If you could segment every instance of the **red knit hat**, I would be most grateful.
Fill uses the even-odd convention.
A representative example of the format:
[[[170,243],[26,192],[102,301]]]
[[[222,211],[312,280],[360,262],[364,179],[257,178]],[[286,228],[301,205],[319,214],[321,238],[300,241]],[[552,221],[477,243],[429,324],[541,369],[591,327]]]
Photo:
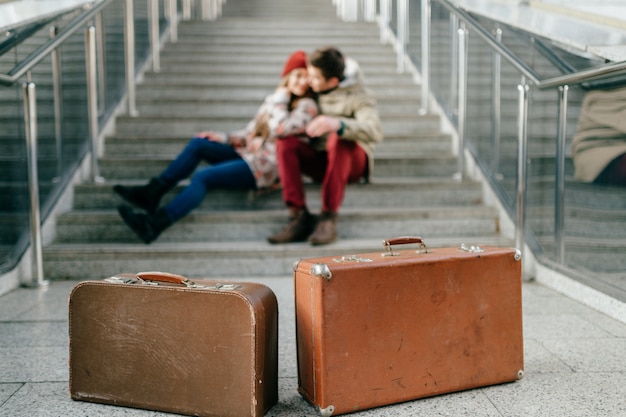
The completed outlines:
[[[282,72],[281,77],[283,77],[290,73],[293,70],[299,68],[307,68],[307,56],[305,52],[301,50],[298,50],[291,55],[287,60],[285,64]]]

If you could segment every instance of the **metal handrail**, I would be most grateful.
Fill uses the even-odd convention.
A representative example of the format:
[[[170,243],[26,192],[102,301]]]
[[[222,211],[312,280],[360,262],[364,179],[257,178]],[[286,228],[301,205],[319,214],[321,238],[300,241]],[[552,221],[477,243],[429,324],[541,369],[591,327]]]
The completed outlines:
[[[5,37],[4,41],[0,42],[0,56],[1,56],[32,35],[40,30],[55,19],[50,19],[45,19],[32,24],[19,31],[14,30],[10,30]]]
[[[476,21],[468,12],[454,5],[449,0],[433,0],[438,2],[451,13],[455,15],[461,20],[474,32],[489,45],[492,49],[496,51],[527,78],[535,84],[539,84],[542,77],[502,43],[498,42],[496,38],[488,31],[479,24]],[[422,0],[426,2],[431,0]]]
[[[462,20],[480,37],[493,49],[495,50],[506,59],[530,81],[540,89],[545,89],[567,85],[579,85],[585,82],[615,75],[626,74],[626,61],[619,62],[605,65],[601,67],[578,71],[574,73],[548,78],[543,78],[515,54],[498,41],[492,34],[481,26],[469,13],[455,5],[449,0],[433,0],[438,2],[449,11],[457,16]]]
[[[43,279],[41,221],[38,194],[37,155],[37,132],[36,85],[31,80],[31,70],[49,55],[52,57],[56,148],[59,156],[58,173],[60,180],[61,172],[61,143],[60,124],[62,116],[60,105],[60,47],[73,35],[85,27],[85,58],[87,77],[88,120],[89,130],[88,144],[91,155],[92,180],[99,183],[102,179],[98,174],[98,137],[101,132],[98,123],[98,95],[102,100],[102,108],[105,100],[100,92],[105,91],[104,78],[96,75],[105,73],[102,41],[102,12],[114,2],[114,0],[95,0],[89,3],[57,15],[54,20],[60,16],[68,14],[76,14],[61,32],[53,25],[50,32],[51,38],[19,62],[7,73],[0,73],[0,86],[11,86],[25,75],[26,81],[23,86],[25,134],[27,150],[28,180],[30,199],[30,243],[32,247],[32,260],[33,281],[24,285],[37,286],[44,285],[47,281]],[[131,116],[137,116],[134,93],[135,85],[135,37],[133,0],[119,0],[125,3],[124,24],[124,44],[126,88],[125,92],[128,102],[127,110]],[[160,31],[159,26],[159,0],[149,0],[147,6],[149,13],[149,49],[153,62],[153,71],[159,72]],[[170,42],[174,43],[177,39],[178,8],[176,0],[164,0],[164,13],[168,18],[168,33]],[[221,16],[223,0],[201,0],[202,20],[214,20]],[[184,4],[190,13],[191,0],[185,0]],[[21,239],[24,251],[28,243],[26,239]],[[96,64],[101,66],[96,69]]]
[[[626,61],[622,61],[615,63],[605,65],[601,67],[584,70],[573,73],[542,80],[537,86],[541,89],[545,89],[567,85],[580,85],[586,82],[596,80],[607,77],[617,75],[626,74]]]
[[[17,82],[23,76],[63,43],[72,35],[83,27],[88,22],[103,9],[109,5],[114,0],[103,0],[96,5],[86,5],[81,8],[89,8],[62,30],[53,38],[43,44],[25,58],[17,65],[6,74],[0,72],[0,85],[10,86]]]
[[[455,5],[449,0],[435,0],[446,9],[455,20],[457,26],[464,26],[468,28],[480,38],[497,54],[504,58],[523,75],[519,86],[518,142],[517,196],[516,200],[517,218],[515,242],[520,250],[524,251],[525,208],[527,149],[528,83],[532,83],[538,89],[558,88],[559,94],[558,128],[556,145],[555,192],[554,235],[557,259],[561,265],[565,260],[564,225],[565,156],[567,105],[567,92],[571,85],[579,85],[585,88],[595,81],[600,83],[622,78],[626,71],[626,61],[617,62],[589,69],[582,70],[548,78],[544,78],[504,45],[498,38],[484,28],[466,11]],[[459,132],[459,165],[461,168],[464,155],[464,108],[459,108],[458,128]],[[430,33],[425,33],[422,37],[422,55],[427,58],[429,54]],[[422,61],[422,71],[428,71],[429,62]],[[430,23],[423,20],[430,16],[422,16],[422,26],[424,27]],[[463,94],[464,85],[458,85],[459,95]],[[420,0],[430,4],[422,9],[427,11],[432,0]],[[452,38],[457,43],[462,40],[462,34],[459,30],[459,40]],[[422,92],[422,102],[429,98]],[[422,90],[427,92],[431,88],[422,86]],[[460,67],[457,76],[461,76],[462,72]],[[459,107],[466,105],[459,100]]]
[[[59,47],[72,35],[84,26],[89,25],[85,33],[95,32],[92,22],[100,17],[100,12],[114,1],[112,0],[103,0],[96,5],[90,4],[73,10],[86,9],[83,13],[69,23],[63,31],[57,32],[57,27],[51,27],[51,38],[21,61],[7,74],[0,74],[0,85],[11,86],[26,74],[27,81],[23,85],[25,133],[27,154],[29,201],[30,234],[32,279],[24,285],[33,287],[44,286],[49,282],[43,278],[43,245],[39,197],[39,185],[37,164],[38,150],[37,112],[36,103],[36,85],[31,80],[30,74],[32,69],[48,56],[52,56],[53,64],[53,77],[55,116],[55,135],[59,158],[57,175],[61,176],[60,168],[61,160],[60,115],[59,99],[60,93],[59,86],[60,67]],[[97,118],[97,103],[90,99],[89,106],[90,142],[92,157],[92,170],[97,176],[97,155],[95,146],[98,133]],[[87,80],[90,93],[96,88],[95,71],[95,36],[92,36],[91,48],[86,47],[86,63],[89,70],[91,62],[93,76]],[[125,41],[134,43],[134,33]],[[96,94],[89,94],[89,99],[96,98]],[[126,74],[127,78],[134,76],[133,72]],[[127,4],[132,4],[132,0],[126,0]]]

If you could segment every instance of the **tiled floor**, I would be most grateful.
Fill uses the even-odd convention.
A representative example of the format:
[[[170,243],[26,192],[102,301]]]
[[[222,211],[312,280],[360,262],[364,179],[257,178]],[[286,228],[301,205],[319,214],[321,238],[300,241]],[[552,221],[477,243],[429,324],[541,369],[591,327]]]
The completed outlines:
[[[351,414],[355,416],[415,416],[530,417],[535,416],[558,417],[609,417],[626,416],[626,324],[614,320],[535,283],[525,282],[523,286],[524,306],[525,376],[518,382],[414,401]],[[45,289],[19,289],[0,297],[0,416],[24,417],[75,416],[165,416],[165,413],[72,401],[68,392],[68,364],[67,301],[69,293],[76,281],[53,282]],[[315,410],[302,399],[296,390],[297,380],[294,326],[293,285],[290,277],[251,279],[272,287],[279,300],[280,322],[279,403],[265,415],[270,416],[317,416]]]

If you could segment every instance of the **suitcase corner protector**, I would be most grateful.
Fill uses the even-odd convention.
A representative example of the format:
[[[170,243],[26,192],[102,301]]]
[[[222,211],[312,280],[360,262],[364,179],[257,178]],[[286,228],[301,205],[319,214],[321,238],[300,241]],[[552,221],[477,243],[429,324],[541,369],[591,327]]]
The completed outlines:
[[[302,259],[297,259],[299,260],[294,261],[292,265],[292,268],[293,272],[296,272]]]
[[[329,268],[328,265],[320,263],[316,263],[311,266],[311,273],[312,275],[321,277],[329,281],[332,277],[332,273]]]
[[[333,413],[335,409],[336,408],[332,405],[330,405],[325,408],[323,408],[320,406],[318,406],[316,407],[319,414],[323,417],[327,417],[332,416]]]

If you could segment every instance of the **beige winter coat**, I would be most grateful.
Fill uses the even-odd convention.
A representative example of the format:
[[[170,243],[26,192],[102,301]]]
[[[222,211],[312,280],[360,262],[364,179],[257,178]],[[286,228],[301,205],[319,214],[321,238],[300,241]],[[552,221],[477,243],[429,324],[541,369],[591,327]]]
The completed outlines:
[[[583,101],[576,133],[573,139],[572,149],[575,168],[575,179],[584,182],[593,182],[612,160],[626,152],[626,86],[609,90],[594,90],[587,92]]]
[[[369,162],[369,169],[371,173],[373,166],[373,152],[375,143],[383,141],[383,134],[376,101],[373,95],[364,85],[360,69],[356,61],[347,58],[344,74],[344,78],[336,89],[328,93],[320,94],[318,100],[321,114],[339,118],[345,126],[340,139],[356,141],[367,153]],[[315,141],[314,145],[318,150],[323,150],[325,145],[323,141]]]

